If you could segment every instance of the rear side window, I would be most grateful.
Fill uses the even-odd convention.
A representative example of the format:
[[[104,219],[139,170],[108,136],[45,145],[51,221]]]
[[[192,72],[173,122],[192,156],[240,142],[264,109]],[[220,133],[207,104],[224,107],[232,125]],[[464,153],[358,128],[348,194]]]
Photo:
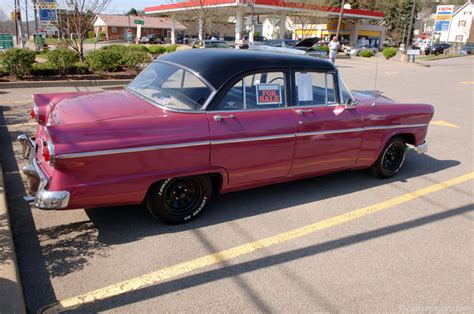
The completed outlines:
[[[327,105],[336,103],[336,98],[334,80],[334,74],[330,73],[310,72],[295,72],[296,94],[296,106]]]
[[[162,106],[173,109],[192,111],[201,110],[212,92],[210,88],[198,77],[192,73],[176,66],[158,62],[151,64],[134,79],[128,86],[129,89],[154,102]]]
[[[247,110],[264,109],[281,108],[286,106],[286,84],[284,72],[265,72],[263,73],[258,73],[246,76],[242,79],[235,83],[233,87],[228,90],[226,94],[215,107],[214,110]]]

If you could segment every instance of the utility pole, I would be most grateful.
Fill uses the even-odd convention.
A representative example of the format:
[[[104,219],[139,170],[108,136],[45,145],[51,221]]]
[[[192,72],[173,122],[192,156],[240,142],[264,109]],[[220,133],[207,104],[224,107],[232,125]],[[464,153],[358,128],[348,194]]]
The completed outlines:
[[[336,37],[338,41],[339,39],[340,25],[341,25],[343,13],[345,2],[345,0],[342,0],[341,5],[339,17],[336,33]]]
[[[26,20],[27,34],[27,39],[31,38],[30,37],[29,25],[28,14],[28,0],[25,0],[25,16]]]
[[[413,0],[412,8],[411,13],[411,14],[408,31],[407,33],[406,44],[406,50],[408,50],[408,48],[410,41],[412,30],[414,15],[416,3],[416,0]]]
[[[37,36],[38,34],[38,25],[37,8],[37,0],[32,0],[33,4],[34,15],[35,25],[35,32]]]
[[[17,29],[17,43],[19,40],[20,47],[23,48],[25,47],[25,43],[23,39],[22,26],[21,13],[21,9],[20,0],[15,0],[15,12],[16,10],[15,16],[16,14],[15,18]]]

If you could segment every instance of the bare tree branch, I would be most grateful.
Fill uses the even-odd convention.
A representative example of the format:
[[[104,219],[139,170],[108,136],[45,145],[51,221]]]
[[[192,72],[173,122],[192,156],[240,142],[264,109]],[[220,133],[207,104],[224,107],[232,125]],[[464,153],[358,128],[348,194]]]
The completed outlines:
[[[84,42],[87,37],[87,32],[93,28],[93,24],[97,16],[107,8],[111,0],[60,0],[58,7],[58,28],[61,34],[68,34],[65,38],[68,45],[79,54],[82,61],[84,60]]]

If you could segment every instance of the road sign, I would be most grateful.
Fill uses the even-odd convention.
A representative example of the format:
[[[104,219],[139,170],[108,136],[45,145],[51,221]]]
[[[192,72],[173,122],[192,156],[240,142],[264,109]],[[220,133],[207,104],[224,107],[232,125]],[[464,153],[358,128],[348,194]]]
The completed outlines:
[[[135,19],[134,22],[134,24],[139,25],[144,25],[145,24],[144,20]]]
[[[422,50],[418,49],[408,49],[407,51],[407,55],[418,55],[422,54],[419,52]]]
[[[0,34],[0,49],[10,49],[14,47],[13,36],[12,34]]]
[[[437,7],[435,19],[434,31],[440,33],[440,40],[443,41],[447,41],[448,39],[448,35],[451,21],[454,9],[454,5],[438,5]]]
[[[39,2],[38,0],[39,15],[40,23],[57,23],[57,9],[56,0],[40,0]]]

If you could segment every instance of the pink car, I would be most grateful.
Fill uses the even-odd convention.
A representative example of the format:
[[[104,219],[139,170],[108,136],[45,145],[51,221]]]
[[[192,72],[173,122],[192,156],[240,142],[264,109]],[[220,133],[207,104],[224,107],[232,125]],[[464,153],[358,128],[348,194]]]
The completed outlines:
[[[149,66],[122,91],[43,94],[35,94],[32,116],[38,123],[36,134],[32,139],[25,135],[19,137],[30,164],[22,169],[29,179],[30,195],[25,198],[40,209],[66,209],[133,204],[144,204],[153,216],[170,223],[181,223],[196,217],[205,207],[214,193],[223,193],[350,169],[368,169],[378,177],[387,178],[399,173],[408,146],[423,154],[427,150],[426,137],[428,125],[433,115],[433,106],[423,104],[398,104],[386,98],[374,98],[364,93],[352,93],[347,89],[334,66],[328,62],[311,57],[252,51],[196,49],[168,54]]]

